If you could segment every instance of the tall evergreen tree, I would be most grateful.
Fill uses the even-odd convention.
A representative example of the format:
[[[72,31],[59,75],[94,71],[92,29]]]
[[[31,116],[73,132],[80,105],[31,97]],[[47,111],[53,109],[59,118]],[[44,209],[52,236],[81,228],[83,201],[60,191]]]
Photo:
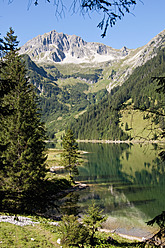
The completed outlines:
[[[12,88],[11,87],[11,80],[7,79],[2,79],[0,75],[0,129],[1,131],[2,127],[2,121],[3,117],[7,116],[12,113],[9,110],[9,105],[3,106],[2,105],[4,96],[9,93]],[[6,67],[6,65],[2,58],[5,48],[4,40],[1,37],[0,39],[0,74],[1,74],[2,69]],[[0,138],[0,170],[2,170],[3,163],[1,162],[3,161],[2,156],[3,150],[4,152],[7,148],[7,144]],[[1,180],[0,182],[0,188],[1,186]]]
[[[46,162],[45,147],[45,130],[43,125],[40,120],[40,116],[37,105],[38,105],[38,100],[32,84],[31,84],[26,76],[26,72],[25,65],[22,63],[21,58],[18,53],[17,44],[18,46],[17,36],[14,35],[14,32],[11,27],[5,38],[5,42],[6,52],[4,59],[6,66],[1,70],[0,75],[1,81],[10,80],[12,87],[11,91],[3,96],[2,103],[3,107],[8,106],[12,114],[6,116],[2,115],[1,123],[0,138],[2,143],[7,144],[7,149],[2,152],[2,165],[0,168],[1,190],[4,195],[3,203],[2,205],[8,208],[22,210],[27,208],[27,201],[23,200],[35,195],[44,179],[46,174],[46,167],[45,160]]]
[[[62,154],[62,164],[64,165],[67,170],[69,170],[69,174],[71,178],[72,173],[74,174],[78,174],[77,163],[78,165],[78,145],[74,137],[73,131],[69,129],[66,133],[64,137],[63,136],[62,144],[64,151]]]

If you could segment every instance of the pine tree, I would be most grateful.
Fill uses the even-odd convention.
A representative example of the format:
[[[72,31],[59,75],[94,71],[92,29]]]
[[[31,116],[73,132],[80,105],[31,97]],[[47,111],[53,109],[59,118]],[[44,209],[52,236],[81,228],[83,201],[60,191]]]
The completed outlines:
[[[5,145],[7,143],[7,149],[2,152],[2,165],[0,168],[1,189],[4,194],[3,204],[8,208],[22,210],[27,208],[27,202],[23,202],[23,200],[36,195],[39,189],[40,184],[44,180],[46,173],[46,167],[45,163],[46,159],[45,150],[45,130],[43,125],[40,120],[40,116],[37,105],[38,105],[38,100],[32,84],[31,84],[26,76],[26,71],[25,66],[22,62],[17,50],[18,41],[11,27],[5,38],[6,53],[4,59],[6,66],[1,70],[0,77],[3,81],[9,79],[12,85],[12,90],[7,94],[5,94],[2,100],[2,107],[9,106],[9,110],[13,113],[7,116],[2,115],[1,124],[0,136]]]
[[[102,211],[99,210],[99,207],[96,207],[95,203],[94,203],[90,206],[89,207],[87,211],[87,215],[85,215],[83,219],[83,223],[89,231],[90,244],[93,246],[94,245],[94,241],[95,235],[98,230],[99,227],[101,227],[101,223],[103,223],[107,219],[106,217],[102,215]]]
[[[73,215],[64,215],[62,218],[62,220],[59,225],[58,227],[58,231],[60,234],[62,247],[70,247],[75,246],[80,247],[80,243],[82,248],[85,245],[83,244],[88,243],[88,239],[89,233],[88,229],[78,221],[78,218]]]
[[[69,172],[70,177],[72,180],[72,173],[76,175],[77,173],[78,175],[78,169],[77,169],[79,153],[78,152],[78,145],[74,137],[73,131],[69,129],[66,133],[64,137],[63,136],[62,144],[64,151],[62,154],[62,163]]]
[[[10,92],[12,88],[11,85],[11,80],[2,79],[0,76],[0,130],[2,130],[2,121],[3,117],[10,115],[12,113],[9,110],[9,105],[3,106],[2,105],[4,96]],[[6,64],[5,63],[2,59],[2,58],[5,48],[4,40],[1,37],[0,39],[0,74],[1,74],[2,69],[6,68]],[[2,154],[7,148],[7,144],[0,138],[0,171],[2,170],[3,164]],[[1,183],[2,181],[0,177],[0,179],[0,189],[1,187]],[[1,194],[1,190],[0,192]]]

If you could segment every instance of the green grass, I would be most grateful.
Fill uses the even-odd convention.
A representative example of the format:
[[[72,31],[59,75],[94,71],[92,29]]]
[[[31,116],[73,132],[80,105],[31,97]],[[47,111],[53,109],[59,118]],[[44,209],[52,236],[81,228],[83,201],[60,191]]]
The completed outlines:
[[[142,118],[149,113],[147,112],[142,112],[138,110],[134,110],[130,108],[130,109],[125,110],[121,111],[122,118],[121,116],[120,121],[120,126],[123,130],[125,132],[133,138],[133,139],[138,140],[153,140],[154,138],[155,132],[158,136],[159,137],[161,133],[159,126],[160,125],[155,125],[151,120],[151,118],[146,119]],[[125,126],[127,122],[128,126],[128,130],[125,130]]]
[[[0,225],[0,247],[3,248],[25,248],[23,247],[30,248],[37,248],[35,247],[45,248],[52,247],[59,248],[60,246],[57,242],[58,238],[60,238],[60,234],[59,234],[56,226],[52,225],[46,221],[45,223],[45,219],[39,218],[40,219],[40,223],[33,226],[32,225],[23,227],[8,223],[5,223],[1,222]],[[116,234],[102,232],[98,232],[97,235],[97,239],[99,240],[98,245],[95,245],[95,247],[107,247],[111,248],[128,247],[139,247],[138,245],[138,241],[132,241],[125,238],[123,238]],[[115,244],[106,244],[106,239],[110,236],[115,240]],[[89,248],[90,246],[88,245],[83,248]]]
[[[51,247],[60,247],[57,243],[58,236],[57,233],[52,232],[54,231],[52,227],[47,228],[47,225],[41,224],[37,224],[34,226],[25,226],[23,227],[8,223],[5,223],[1,222],[0,225],[0,247],[3,248],[18,248],[16,247],[21,248],[28,247],[26,248],[46,247],[44,248]]]
[[[0,225],[0,247],[3,248],[13,247],[14,248],[25,248],[23,247],[32,248],[41,247],[45,248],[50,247],[60,247],[58,243],[57,244],[57,240],[60,236],[58,232],[57,231],[57,227],[49,224],[46,224],[40,223],[33,226],[25,226],[23,227],[8,223],[5,223],[1,222]],[[132,247],[132,241],[122,238],[120,236],[113,234],[109,235],[112,236],[117,242],[116,245],[96,245],[96,247]],[[105,233],[99,233],[97,236],[104,244],[109,234]],[[86,248],[88,247],[90,246],[86,246]]]

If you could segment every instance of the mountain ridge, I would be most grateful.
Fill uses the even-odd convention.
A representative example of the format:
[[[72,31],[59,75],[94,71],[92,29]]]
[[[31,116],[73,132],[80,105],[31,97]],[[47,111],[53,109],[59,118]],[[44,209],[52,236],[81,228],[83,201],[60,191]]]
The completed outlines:
[[[39,35],[26,43],[21,47],[20,53],[22,54],[27,53],[31,58],[31,59],[39,63],[49,61],[53,62],[74,63],[80,63],[84,62],[88,63],[93,62],[103,62],[120,58],[124,57],[128,54],[130,50],[125,47],[119,49],[115,49],[102,43],[94,42],[88,42],[84,41],[81,37],[74,35],[69,35],[62,33],[58,33],[54,30],[49,32],[42,35]],[[46,54],[43,56],[43,52]]]
[[[39,60],[43,51],[46,51],[46,56],[52,52],[47,50],[52,47],[53,38],[51,37],[52,41],[46,33],[45,36],[40,36],[28,42],[28,47],[24,46],[24,50],[20,52],[27,52],[27,56],[23,55],[26,61],[28,75],[31,81],[36,87],[41,99],[42,119],[46,124],[49,137],[54,138],[55,134],[64,130],[71,119],[75,120],[77,122],[79,118],[83,120],[80,127],[84,121],[81,117],[82,115],[86,116],[85,112],[94,104],[103,104],[104,99],[110,95],[109,100],[115,96],[115,92],[120,88],[115,86],[121,86],[127,79],[131,80],[131,75],[140,67],[144,65],[148,62],[152,64],[152,59],[154,59],[160,51],[164,52],[165,42],[165,30],[164,30],[150,41],[145,46],[132,50],[131,49],[127,55],[127,48],[125,48],[125,55],[120,59],[119,57],[109,61],[88,63],[71,63],[55,62],[51,60]],[[61,40],[59,40],[58,49],[61,47],[62,52],[69,51],[70,47],[75,49],[75,52],[79,47],[82,57],[83,55],[83,49],[87,52],[84,47],[87,44],[92,45],[75,36],[70,37],[71,41],[67,40],[69,36],[60,34]],[[118,116],[114,113],[107,112],[107,128],[111,122],[118,123]],[[125,139],[124,136],[123,131],[118,129],[114,126],[113,131],[120,133],[120,136]],[[106,51],[100,47],[97,51],[103,55],[99,56],[105,56]],[[29,52],[33,53],[36,49],[41,54],[30,57]],[[150,65],[147,69],[142,77],[145,77],[150,71]],[[123,93],[121,93],[119,97],[124,101],[129,99],[123,99]],[[148,97],[144,100],[148,102],[152,101]],[[101,138],[97,136],[97,130],[93,137]],[[91,118],[95,118],[94,114],[90,114]],[[112,136],[111,131],[106,136]],[[135,82],[133,80],[131,87],[132,88]],[[135,95],[139,95],[138,89]],[[109,114],[113,115],[109,120]],[[159,64],[159,59],[156,62],[158,66]],[[114,52],[115,52],[115,49],[109,48]],[[102,130],[101,132],[107,132],[107,130]],[[38,39],[41,41],[38,46]],[[164,55],[159,58],[164,59]],[[97,120],[101,120],[100,115]],[[81,60],[81,56],[77,59]],[[125,92],[129,92],[128,88]],[[60,36],[56,33],[57,37],[56,38]],[[106,47],[104,44],[102,48]],[[141,100],[137,99],[139,103]],[[105,111],[103,108],[102,113]]]
[[[101,43],[93,42],[88,42],[84,41],[81,37],[74,35],[69,35],[62,33],[58,33],[54,30],[43,35],[39,35],[26,43],[20,48],[20,54],[28,54],[31,59],[36,63],[40,65],[47,64],[62,65],[75,64],[80,65],[85,64],[88,66],[94,66],[105,63],[105,67],[109,68],[107,74],[105,77],[106,82],[106,87],[109,92],[117,85],[121,85],[132,73],[135,68],[144,64],[150,59],[157,55],[158,51],[164,47],[165,47],[165,29],[161,32],[152,39],[145,45],[136,49],[130,49],[123,47],[120,49],[115,49],[109,46],[107,46]]]

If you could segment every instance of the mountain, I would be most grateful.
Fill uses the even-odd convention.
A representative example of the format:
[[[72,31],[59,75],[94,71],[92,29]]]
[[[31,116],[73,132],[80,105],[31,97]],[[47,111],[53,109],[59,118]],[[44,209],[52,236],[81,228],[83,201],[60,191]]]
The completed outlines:
[[[130,53],[130,50],[125,47],[119,50],[110,47],[100,43],[89,42],[85,42],[82,38],[75,35],[69,35],[61,33],[58,33],[54,30],[50,32],[43,35],[40,35],[29,41],[25,45],[21,47],[20,53],[25,53],[29,55],[31,59],[38,63],[56,62],[67,63],[84,63],[99,62],[103,62],[111,60],[121,59]]]
[[[165,130],[165,119],[164,115],[165,111],[164,92],[159,93],[157,92],[158,86],[157,81],[153,80],[153,77],[165,77],[165,48],[162,48],[155,57],[149,60],[143,65],[135,69],[132,74],[120,87],[116,87],[97,104],[95,104],[88,109],[79,119],[73,121],[71,125],[74,132],[77,138],[82,140],[87,139],[92,139],[96,140],[100,139],[109,140],[124,140],[131,139],[155,140],[163,136],[162,134]]]
[[[53,31],[38,36],[29,41],[21,47],[20,52],[22,54],[28,54],[32,60],[38,64],[58,64],[62,65],[69,64],[87,64],[92,67],[99,63],[104,64],[104,68],[107,67],[109,68],[109,72],[104,75],[104,80],[107,80],[106,85],[107,89],[110,91],[116,84],[121,85],[128,77],[132,73],[135,68],[144,64],[150,59],[156,56],[157,52],[165,46],[165,30],[160,33],[144,46],[136,49],[129,49],[125,47],[119,49],[115,49],[100,43],[90,42],[85,42],[82,38],[75,35],[69,35],[61,33],[57,33],[54,29]]]
[[[43,35],[40,35],[29,41],[25,45],[21,47],[20,52],[23,56],[28,70],[28,75],[37,89],[41,99],[42,117],[46,124],[48,131],[48,135],[53,138],[54,134],[64,130],[70,121],[82,119],[87,114],[83,114],[94,104],[98,104],[104,97],[112,96],[117,91],[116,87],[121,85],[128,80],[137,68],[142,67],[149,61],[153,60],[165,46],[165,32],[164,30],[144,46],[136,49],[129,49],[125,47],[121,49],[115,49],[100,43],[86,42],[81,38],[74,35],[68,35],[52,31]],[[118,122],[116,118],[118,118],[115,113],[113,121]],[[100,134],[99,138],[105,136]]]

